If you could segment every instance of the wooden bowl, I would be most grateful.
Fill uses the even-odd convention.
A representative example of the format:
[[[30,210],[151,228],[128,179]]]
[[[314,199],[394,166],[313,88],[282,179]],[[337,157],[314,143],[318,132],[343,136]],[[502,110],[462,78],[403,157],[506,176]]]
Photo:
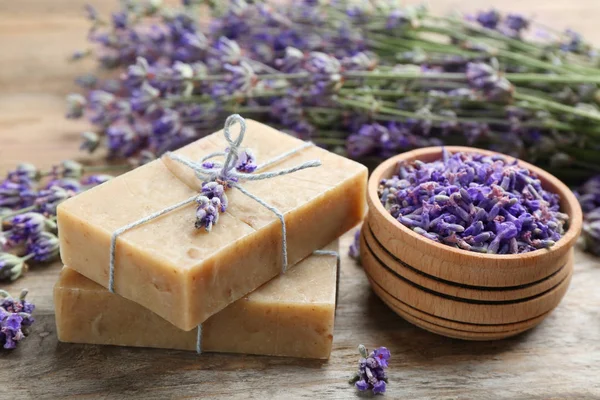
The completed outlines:
[[[551,311],[538,317],[523,321],[514,323],[502,324],[472,324],[454,321],[442,318],[423,312],[404,303],[387,292],[376,282],[369,278],[370,283],[378,297],[401,316],[405,313],[430,323],[452,329],[461,331],[479,333],[493,333],[515,331],[523,331],[529,329],[543,321],[551,312]]]
[[[415,150],[390,158],[375,169],[369,180],[367,197],[369,208],[368,218],[370,227],[375,238],[389,253],[414,269],[443,280],[465,285],[485,287],[509,287],[526,285],[543,280],[560,270],[567,260],[570,251],[580,234],[582,225],[582,211],[576,198],[566,185],[553,176],[539,168],[519,160],[519,165],[535,173],[541,181],[544,188],[559,195],[561,210],[569,215],[568,228],[563,237],[550,249],[543,249],[521,254],[502,255],[477,253],[463,250],[432,241],[414,232],[395,219],[387,212],[377,196],[377,190],[380,180],[394,175],[398,162],[418,160],[429,162],[440,159],[442,154],[442,147],[430,147]],[[447,150],[452,153],[459,152],[495,155],[499,153],[467,147],[447,146]]]
[[[491,325],[515,323],[533,319],[546,314],[557,306],[567,290],[570,282],[573,268],[573,258],[572,251],[568,251],[571,257],[567,265],[568,275],[554,287],[541,294],[522,300],[514,300],[502,302],[489,302],[477,300],[467,300],[454,297],[435,292],[418,285],[394,274],[392,270],[383,264],[367,247],[363,236],[361,236],[361,263],[370,280],[375,282],[388,293],[395,298],[416,309],[431,315],[448,320],[471,324],[484,324]]]
[[[513,324],[493,325],[483,325],[461,324],[455,322],[432,318],[427,314],[419,312],[415,310],[400,306],[400,302],[388,293],[376,283],[371,281],[372,286],[374,291],[381,300],[400,316],[409,322],[419,327],[434,333],[458,339],[483,341],[492,340],[499,340],[519,334],[533,328],[543,321],[549,313],[541,316],[534,319]]]
[[[543,280],[526,285],[503,288],[470,286],[447,281],[426,274],[409,266],[389,253],[375,238],[369,226],[369,221],[367,217],[360,232],[364,238],[364,248],[371,252],[379,261],[387,267],[397,276],[405,279],[417,285],[441,294],[467,300],[475,300],[493,302],[504,302],[512,300],[521,300],[541,294],[551,289],[566,278],[569,273],[569,269],[566,263],[556,272]]]

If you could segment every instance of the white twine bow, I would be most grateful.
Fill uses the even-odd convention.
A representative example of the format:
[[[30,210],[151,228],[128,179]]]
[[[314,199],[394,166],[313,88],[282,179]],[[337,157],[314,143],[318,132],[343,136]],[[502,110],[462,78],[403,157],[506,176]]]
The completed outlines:
[[[282,273],[286,272],[288,265],[286,225],[283,213],[273,206],[243,188],[240,184],[245,181],[265,180],[299,171],[304,169],[321,166],[321,162],[317,160],[308,161],[296,166],[276,171],[261,173],[246,173],[237,171],[236,167],[239,157],[240,148],[246,132],[246,121],[240,116],[236,114],[227,117],[224,128],[224,135],[230,147],[224,151],[211,153],[202,158],[198,163],[176,154],[168,152],[166,156],[194,170],[196,176],[204,182],[217,182],[224,185],[224,188],[236,188],[242,193],[254,200],[275,214],[281,223],[282,241]],[[114,293],[114,283],[116,247],[118,237],[127,231],[153,220],[174,210],[194,202],[202,203],[205,194],[201,193],[171,206],[153,213],[145,217],[117,229],[111,236],[109,266],[109,277],[108,288],[110,292]],[[255,172],[265,168],[314,145],[308,142],[300,146],[258,166]],[[197,352],[201,353],[202,324],[198,326],[197,341]],[[234,140],[231,135],[230,128],[237,123],[240,125],[240,133]],[[216,211],[215,221],[206,226],[207,230],[218,220],[218,213],[225,211],[227,204],[220,204],[221,209]],[[221,156],[226,158],[223,163],[213,161],[208,166],[208,160]]]

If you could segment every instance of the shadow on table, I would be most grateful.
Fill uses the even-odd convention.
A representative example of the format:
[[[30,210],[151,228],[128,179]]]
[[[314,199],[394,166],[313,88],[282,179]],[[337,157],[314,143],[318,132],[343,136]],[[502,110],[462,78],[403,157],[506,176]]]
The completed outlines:
[[[470,341],[450,338],[429,332],[412,324],[399,316],[377,297],[374,292],[369,291],[367,301],[367,317],[370,321],[366,322],[381,325],[381,321],[386,321],[386,326],[378,329],[379,342],[389,348],[393,353],[400,354],[405,361],[427,362],[441,365],[447,363],[457,363],[456,355],[466,359],[475,356],[493,356],[509,351],[523,342],[533,333],[534,329],[511,338],[493,341]]]

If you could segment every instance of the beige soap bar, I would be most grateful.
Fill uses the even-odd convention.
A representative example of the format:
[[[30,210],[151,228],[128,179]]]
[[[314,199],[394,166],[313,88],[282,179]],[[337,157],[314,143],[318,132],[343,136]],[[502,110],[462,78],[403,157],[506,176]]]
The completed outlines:
[[[116,251],[115,292],[149,309],[183,330],[191,330],[211,316],[279,274],[282,266],[280,222],[274,214],[236,189],[227,191],[229,206],[210,233],[194,228],[195,204],[183,207],[125,233],[119,237]],[[63,202],[58,209],[58,224],[60,232],[62,260],[65,264],[99,284],[108,287],[110,236],[116,229],[196,194],[201,183],[187,167],[164,157]],[[358,223],[364,215],[367,169],[362,165],[316,147],[310,147],[266,169],[277,170],[315,159],[322,161],[322,166],[263,181],[243,182],[244,188],[284,212],[287,227],[289,265],[293,265],[317,249],[322,248]],[[278,155],[301,146],[304,142],[254,121],[247,120],[247,132],[243,145],[254,150],[259,164],[273,159]],[[228,146],[221,131],[180,149],[177,153],[194,160],[215,151],[221,151]]]
[[[311,255],[287,273],[272,280],[250,294],[240,299],[206,321],[203,325],[202,351],[227,352],[326,359],[330,354],[333,336],[336,290],[336,257],[329,255]],[[59,280],[54,289],[54,296],[58,339],[67,342],[195,350],[197,330],[183,331],[140,305],[114,294],[68,267],[64,267]]]

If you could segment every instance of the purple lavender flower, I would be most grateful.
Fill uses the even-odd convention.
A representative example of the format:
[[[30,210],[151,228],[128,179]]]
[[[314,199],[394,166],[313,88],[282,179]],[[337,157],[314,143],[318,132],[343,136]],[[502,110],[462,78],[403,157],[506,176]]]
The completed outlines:
[[[218,222],[219,214],[219,210],[223,207],[218,197],[214,197],[211,199],[205,196],[199,196],[197,199],[198,206],[196,212],[196,219],[195,226],[197,230],[204,227],[207,232],[210,232],[212,230],[212,226]]]
[[[560,49],[565,52],[581,53],[585,51],[585,47],[582,36],[577,32],[571,29],[567,29],[564,34],[565,38],[560,44]]]
[[[336,58],[321,52],[310,52],[304,65],[305,70],[309,73],[309,79],[312,81],[311,90],[312,95],[324,95],[336,90],[342,85],[341,64]]]
[[[382,394],[386,391],[386,387],[388,380],[385,370],[388,366],[388,361],[391,355],[387,348],[381,347],[368,354],[367,349],[361,344],[358,349],[362,358],[359,361],[359,366],[358,371],[350,381],[358,390],[363,391],[372,390],[373,394]]]
[[[354,236],[353,241],[349,248],[349,253],[348,253],[350,257],[356,260],[359,260],[360,256],[360,241],[361,229],[357,229],[355,232]]]
[[[482,26],[489,29],[495,29],[500,21],[500,15],[497,11],[492,9],[493,10],[487,11],[479,12],[476,17],[476,21]]]
[[[128,66],[123,78],[124,82],[131,88],[139,87],[148,77],[150,70],[148,62],[145,58],[141,57],[137,57],[136,63]]]
[[[34,183],[26,179],[23,179],[18,182],[14,182],[10,180],[6,180],[0,184],[0,207],[7,207],[17,209],[21,209],[32,205],[35,199],[36,195]]]
[[[496,254],[521,253],[552,246],[562,236],[568,216],[560,212],[558,195],[543,190],[540,180],[531,172],[519,167],[516,161],[509,161],[502,156],[488,156],[458,153],[451,155],[444,150],[442,160],[426,163],[418,161],[399,165],[398,174],[381,182],[378,190],[382,204],[401,223],[427,238],[466,250]]]
[[[410,22],[410,18],[405,11],[398,9],[393,9],[389,14],[386,23],[386,29],[393,29],[404,25]]]
[[[104,174],[94,174],[82,179],[81,184],[85,186],[96,186],[108,181],[109,180],[113,178],[113,176]]]
[[[510,98],[514,90],[513,86],[507,79],[503,77],[488,64],[478,62],[476,63],[468,63],[466,74],[469,85],[476,90],[481,90],[489,100],[500,100]]]
[[[178,113],[169,109],[168,111],[155,121],[152,126],[153,134],[159,136],[166,136],[175,134],[181,127],[180,119]]]
[[[112,14],[112,18],[113,26],[117,29],[123,29],[127,28],[128,22],[128,14],[125,12],[118,12]]]
[[[12,349],[16,348],[17,344],[25,338],[29,333],[29,327],[33,324],[34,320],[31,315],[35,307],[33,304],[25,300],[28,291],[23,290],[18,300],[13,298],[3,289],[0,293],[2,300],[0,307],[0,344],[5,349]]]
[[[231,65],[235,65],[239,63],[241,59],[241,51],[240,47],[236,41],[229,39],[225,37],[220,37],[214,46],[214,50],[213,54],[217,62],[221,65],[229,64]]]
[[[279,70],[285,73],[291,73],[300,72],[305,58],[304,53],[296,48],[290,46],[285,48],[285,52],[283,57],[274,61]]]
[[[254,154],[251,149],[243,149],[238,155],[238,159],[236,165],[236,170],[240,172],[251,173],[255,171],[257,167],[256,160]]]
[[[114,125],[109,127],[106,133],[107,139],[107,147],[112,154],[128,157],[134,154],[139,148],[141,144],[141,139],[129,125]]]
[[[152,86],[146,81],[144,81],[139,89],[133,91],[130,99],[131,107],[134,111],[144,112],[158,99],[160,95],[160,91]]]
[[[585,214],[583,226],[583,236],[585,240],[586,246],[586,250],[595,255],[600,256],[600,208],[596,208],[596,209],[586,214]]]
[[[523,30],[527,29],[529,27],[530,21],[521,15],[512,13],[508,14],[504,21],[505,26],[518,34]]]
[[[59,179],[54,179],[47,183],[47,184],[43,189],[48,190],[54,187],[59,187],[71,193],[77,193],[81,191],[81,184],[78,180],[71,178],[57,178]]]
[[[257,79],[255,72],[247,62],[242,61],[239,65],[224,64],[224,69],[230,74],[227,80],[227,88],[228,94],[233,94],[239,92],[246,92],[256,83]]]
[[[46,189],[40,190],[37,195],[35,203],[43,214],[48,215],[56,215],[56,209],[59,204],[65,200],[73,196],[76,192],[69,190],[57,185],[55,185]]]
[[[389,135],[389,132],[386,127],[377,123],[373,123],[371,124],[365,124],[361,126],[357,133],[349,136],[346,143],[347,152],[350,157],[355,158],[360,158],[372,154],[375,150],[379,148],[379,144],[384,136]]]
[[[38,234],[44,230],[46,225],[46,218],[41,214],[33,212],[29,212],[17,215],[10,220],[9,240],[14,244],[23,243],[30,237]]]
[[[32,259],[38,262],[47,262],[56,258],[59,253],[59,240],[55,235],[49,232],[42,232],[29,238],[27,242],[27,254],[32,255]]]
[[[34,165],[27,163],[19,163],[15,169],[8,172],[7,176],[7,180],[12,182],[21,183],[28,183],[32,181],[38,181],[41,176],[40,172]]]

